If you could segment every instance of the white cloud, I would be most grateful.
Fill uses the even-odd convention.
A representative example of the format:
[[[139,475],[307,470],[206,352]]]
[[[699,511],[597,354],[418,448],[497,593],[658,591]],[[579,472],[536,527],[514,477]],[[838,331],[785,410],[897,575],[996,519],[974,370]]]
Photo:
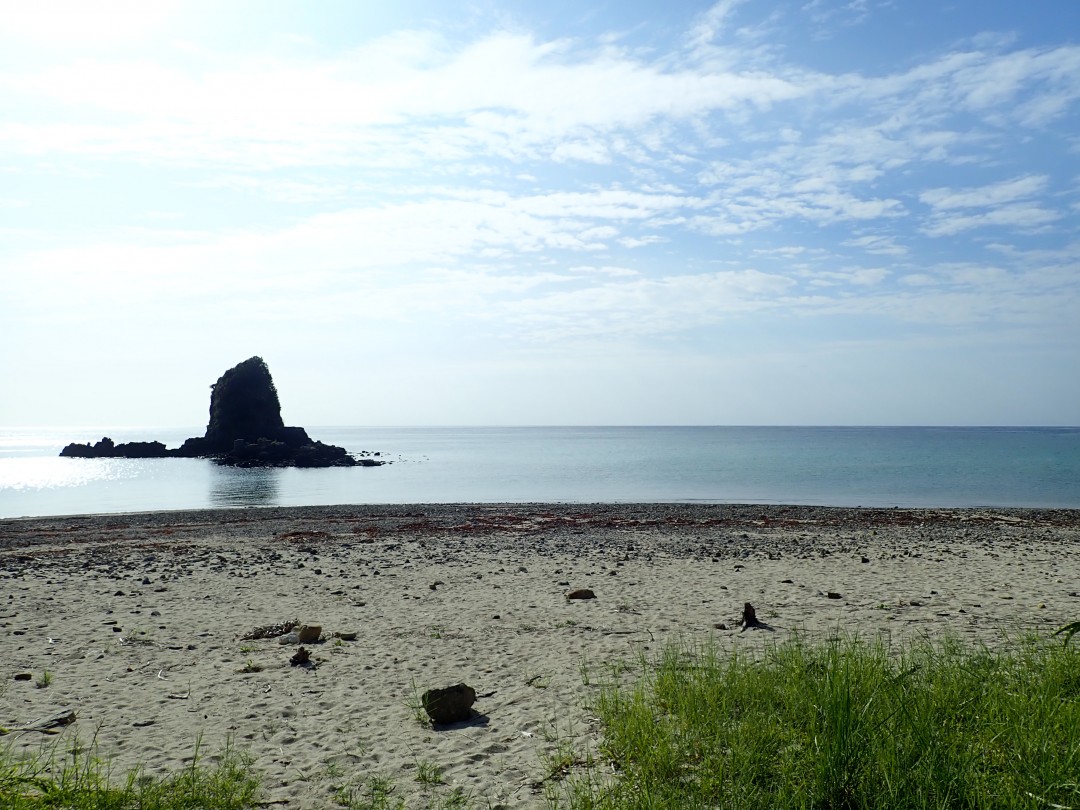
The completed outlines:
[[[1041,175],[1031,175],[1000,182],[981,187],[963,189],[941,188],[931,189],[920,194],[920,200],[934,209],[931,217],[923,232],[933,237],[950,236],[969,230],[988,227],[1000,227],[1019,230],[1030,230],[1045,226],[1059,219],[1062,214],[1044,207],[1040,203],[1029,199],[1046,191],[1048,177]],[[973,209],[988,209],[980,212]]]
[[[968,264],[954,264],[941,266],[941,272],[948,281],[954,284],[968,286],[996,286],[1010,279],[1010,274],[1002,268],[989,266]]]
[[[939,280],[932,275],[924,273],[910,273],[900,277],[899,282],[904,285],[921,287],[924,286],[933,286],[939,284]]]
[[[923,230],[926,235],[934,237],[951,236],[973,229],[991,227],[1006,228],[1010,230],[1031,231],[1050,224],[1060,219],[1061,214],[1032,203],[1015,203],[1001,206],[983,213],[963,215],[949,213],[936,215]]]
[[[561,143],[556,146],[551,154],[552,159],[558,162],[576,161],[606,164],[612,161],[611,155],[606,145],[595,140],[590,142],[581,141]]]
[[[61,124],[42,122],[9,124],[0,130],[0,143],[22,152],[52,151],[126,156],[163,161],[227,162],[251,165],[330,165],[400,153],[393,161],[405,166],[423,158],[457,159],[480,147],[510,158],[537,154],[538,148],[561,160],[609,161],[608,146],[594,134],[640,127],[661,116],[678,120],[747,107],[760,110],[803,94],[805,89],[778,75],[681,69],[670,70],[610,51],[576,54],[565,41],[538,42],[527,36],[496,32],[455,51],[429,34],[402,34],[364,46],[345,57],[325,61],[237,60],[228,68],[211,61],[195,72],[154,62],[84,60],[35,71],[8,72],[0,77],[0,98],[9,106],[51,103],[68,119]],[[102,113],[121,117],[113,123],[101,123]]]
[[[642,247],[653,244],[663,243],[669,241],[667,238],[656,235],[648,235],[640,237],[624,237],[618,240],[619,244],[626,248],[631,249]]]
[[[629,278],[642,276],[640,272],[630,268],[615,266],[603,266],[581,265],[568,268],[568,272],[590,275],[598,275],[616,278]]]
[[[102,48],[139,37],[163,26],[176,11],[178,4],[173,0],[81,0],[0,0],[0,40],[23,41],[29,40],[40,46],[63,48]]]
[[[804,270],[799,275],[808,277],[808,282],[811,286],[820,288],[847,287],[869,287],[878,285],[890,276],[890,271],[883,268],[853,268],[836,271]]]
[[[962,208],[985,207],[997,206],[1038,195],[1045,190],[1048,178],[1044,175],[1029,175],[980,187],[957,190],[949,188],[937,188],[923,192],[919,197],[922,202],[936,209],[947,210]]]
[[[688,39],[691,50],[701,50],[712,45],[722,33],[727,26],[727,22],[737,7],[743,4],[746,0],[719,0],[697,19],[689,33]]]
[[[506,308],[507,316],[522,326],[526,334],[545,341],[592,336],[646,335],[677,332],[720,322],[738,314],[776,308],[776,300],[793,286],[794,282],[784,277],[752,270],[700,274],[674,275],[656,279],[634,279],[590,286],[582,289],[557,291],[509,304]]]
[[[893,237],[880,235],[867,235],[847,240],[842,243],[844,246],[857,248],[872,254],[896,256],[902,256],[908,254],[908,248],[902,245],[897,244]]]

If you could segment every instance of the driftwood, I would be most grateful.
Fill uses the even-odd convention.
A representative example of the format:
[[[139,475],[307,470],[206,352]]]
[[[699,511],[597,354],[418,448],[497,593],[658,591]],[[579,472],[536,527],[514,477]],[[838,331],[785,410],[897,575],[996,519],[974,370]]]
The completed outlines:
[[[748,629],[759,629],[771,631],[776,629],[761,621],[757,618],[755,608],[748,602],[744,604],[741,622],[743,626],[741,632],[743,632]]]
[[[59,734],[58,727],[68,726],[77,720],[75,709],[65,708],[53,714],[19,727],[9,728],[0,727],[0,735],[17,732],[34,731],[47,734]]]
[[[299,624],[298,620],[281,622],[277,624],[265,625],[254,628],[251,632],[239,636],[241,640],[255,640],[279,637],[290,632]]]

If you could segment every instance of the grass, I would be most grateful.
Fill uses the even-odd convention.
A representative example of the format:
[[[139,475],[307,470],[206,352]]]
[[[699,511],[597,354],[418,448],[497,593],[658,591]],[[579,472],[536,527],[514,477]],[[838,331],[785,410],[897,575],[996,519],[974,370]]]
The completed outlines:
[[[431,728],[432,722],[424,706],[423,699],[423,695],[414,678],[411,682],[411,687],[410,696],[406,699],[405,704],[410,711],[415,722],[420,726],[426,728]]]
[[[428,761],[416,760],[417,774],[415,778],[417,782],[430,788],[443,784],[442,768],[436,764]]]
[[[0,751],[0,808],[7,810],[35,810],[39,808],[67,808],[74,810],[177,810],[196,807],[211,810],[239,810],[253,805],[259,785],[250,768],[250,762],[228,747],[213,766],[204,766],[198,743],[191,765],[179,772],[162,778],[152,777],[135,768],[120,783],[112,780],[108,764],[96,756],[94,745],[88,750],[81,749],[77,740],[63,758],[55,757],[56,751],[34,757],[17,757],[8,747]]]
[[[349,784],[339,789],[337,796],[338,803],[350,810],[404,810],[405,802],[403,798],[394,795],[395,787],[393,781],[386,777],[374,775],[357,785]]]
[[[900,649],[855,638],[835,638],[816,645],[797,639],[771,648],[756,658],[722,654],[714,647],[670,646],[655,659],[643,662],[643,674],[634,685],[603,685],[593,708],[604,728],[599,757],[563,778],[551,805],[586,809],[683,808],[1080,808],[1080,647],[1031,638],[1012,642],[1000,650],[966,646],[955,640],[917,642]]]
[[[902,647],[845,636],[814,644],[798,637],[754,655],[726,654],[714,646],[671,645],[653,658],[610,667],[611,678],[600,684],[587,664],[581,666],[583,683],[596,683],[594,711],[604,730],[598,749],[552,724],[541,783],[550,805],[581,810],[629,810],[633,808],[787,808],[832,810],[954,808],[1080,808],[1080,645],[1068,643],[1080,625],[1074,622],[1053,637],[1016,639],[995,649],[966,645],[954,639],[917,641]],[[75,741],[63,752],[58,745],[38,756],[24,757],[0,746],[0,810],[67,808],[71,810],[230,810],[257,806],[258,783],[249,761],[230,749],[208,762],[197,744],[190,767],[160,778],[137,769],[116,780],[105,761]],[[353,810],[397,810],[414,804],[397,793],[392,778],[369,773],[337,790],[338,803]],[[448,788],[438,765],[416,759],[416,781],[424,787],[425,807],[445,810],[475,806],[472,797],[459,787]],[[327,763],[327,779],[345,775],[339,765]],[[414,708],[420,693],[413,683]]]
[[[468,810],[475,805],[470,797],[461,787],[454,787],[445,795],[438,794],[435,789],[442,785],[441,776],[426,786],[422,806],[407,802],[405,798],[397,795],[395,782],[388,777],[376,774],[367,777],[358,783],[347,784],[338,790],[336,796],[337,803],[348,810],[404,810],[408,807],[422,807],[426,810]]]

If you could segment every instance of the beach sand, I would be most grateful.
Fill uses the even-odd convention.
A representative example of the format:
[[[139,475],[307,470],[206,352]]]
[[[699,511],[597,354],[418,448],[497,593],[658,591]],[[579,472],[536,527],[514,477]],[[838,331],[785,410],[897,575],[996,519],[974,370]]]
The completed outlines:
[[[601,731],[589,708],[615,662],[637,662],[675,639],[752,653],[800,632],[813,640],[840,631],[901,641],[923,634],[996,644],[1007,634],[1051,630],[1080,618],[1080,511],[926,510],[707,505],[523,505],[515,504],[247,509],[0,521],[0,726],[17,727],[70,706],[78,720],[53,737],[27,731],[0,738],[17,750],[95,742],[119,775],[138,764],[154,775],[189,765],[198,739],[205,755],[217,754],[228,744],[253,758],[265,806],[332,807],[339,789],[379,776],[391,779],[409,807],[425,807],[460,788],[480,807],[542,807],[553,777],[543,758],[559,744],[594,750]],[[419,692],[462,682],[478,694],[471,721],[435,730],[416,720]],[[323,628],[324,642],[306,645],[314,667],[290,666],[297,646],[240,638],[258,627],[294,619]],[[775,632],[738,628],[744,602],[751,602]],[[442,769],[443,784],[432,787],[416,779],[432,765]],[[579,587],[594,590],[596,599],[568,601],[564,594]],[[354,641],[335,639],[334,632],[357,633]]]

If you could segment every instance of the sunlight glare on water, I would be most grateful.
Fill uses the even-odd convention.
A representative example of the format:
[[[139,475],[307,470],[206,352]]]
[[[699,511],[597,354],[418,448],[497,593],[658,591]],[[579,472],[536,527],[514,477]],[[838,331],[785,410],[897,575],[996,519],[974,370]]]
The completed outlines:
[[[141,474],[139,466],[135,461],[126,459],[85,459],[75,460],[59,458],[38,457],[34,458],[0,458],[0,489],[24,490],[57,489],[82,486],[93,483],[113,480],[134,479]]]

